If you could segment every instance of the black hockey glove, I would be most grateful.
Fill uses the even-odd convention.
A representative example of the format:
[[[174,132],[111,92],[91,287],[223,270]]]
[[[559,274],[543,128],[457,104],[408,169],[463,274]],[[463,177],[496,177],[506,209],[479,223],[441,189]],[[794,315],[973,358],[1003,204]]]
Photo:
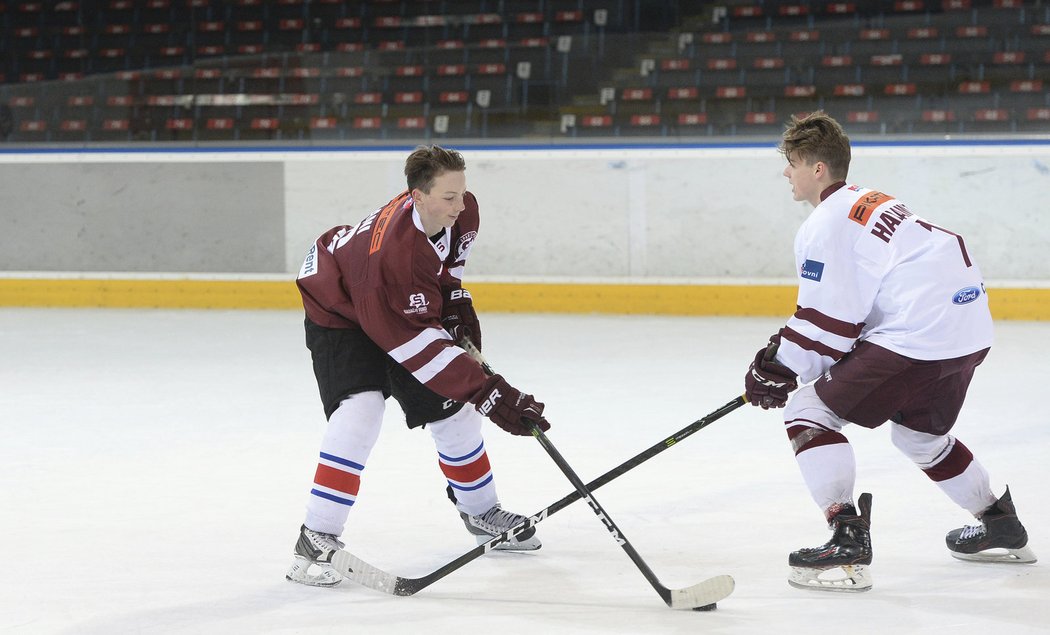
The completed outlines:
[[[483,387],[471,399],[480,413],[489,418],[504,430],[514,435],[527,436],[531,434],[530,422],[535,422],[544,433],[550,429],[550,425],[543,417],[544,404],[536,401],[532,395],[523,393],[509,385],[500,374],[490,376]]]
[[[472,298],[467,290],[460,288],[447,290],[444,300],[441,320],[442,326],[452,337],[454,342],[458,342],[466,338],[480,351],[482,347],[480,323],[472,304]]]
[[[749,402],[764,409],[785,407],[789,393],[797,389],[797,375],[789,368],[775,361],[775,355],[781,339],[779,333],[771,337],[768,345],[758,351],[745,376],[745,394]]]

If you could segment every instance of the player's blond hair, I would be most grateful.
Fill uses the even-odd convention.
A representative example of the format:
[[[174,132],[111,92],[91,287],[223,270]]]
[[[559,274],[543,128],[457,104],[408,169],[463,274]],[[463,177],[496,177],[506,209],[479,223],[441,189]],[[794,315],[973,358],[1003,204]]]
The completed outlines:
[[[826,164],[832,177],[838,180],[843,180],[847,177],[851,158],[851,149],[849,139],[842,127],[836,120],[821,110],[800,117],[793,115],[782,136],[783,140],[777,149],[789,159],[794,156],[807,163],[814,163],[820,161]]]
[[[447,171],[464,171],[466,167],[465,161],[459,152],[434,145],[420,145],[409,156],[406,161],[404,170],[409,191],[417,188],[428,195],[436,178]]]

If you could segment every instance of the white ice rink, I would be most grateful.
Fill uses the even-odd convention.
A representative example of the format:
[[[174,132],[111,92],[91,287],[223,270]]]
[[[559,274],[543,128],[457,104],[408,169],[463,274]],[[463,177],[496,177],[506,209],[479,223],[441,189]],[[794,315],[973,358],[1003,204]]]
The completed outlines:
[[[989,470],[997,493],[1009,484],[1040,563],[1029,565],[972,564],[951,559],[942,540],[946,531],[972,521],[891,446],[887,430],[846,429],[859,459],[858,492],[873,492],[874,589],[851,595],[796,590],[786,583],[788,551],[822,543],[829,535],[800,478],[778,414],[746,406],[600,489],[596,496],[666,587],[686,587],[718,573],[736,577],[736,591],[711,614],[668,609],[590,510],[579,502],[538,525],[544,548],[529,554],[487,554],[410,598],[391,597],[348,583],[334,589],[307,588],[284,581],[314,470],[324,420],[303,339],[300,312],[272,312],[0,309],[0,632],[29,633],[636,633],[1050,633],[1050,418],[1046,413],[1048,323],[999,322],[996,346],[976,376],[955,432]],[[587,482],[740,394],[746,364],[782,320],[757,319],[483,315],[485,353],[497,371],[547,404],[551,441]],[[344,538],[354,553],[388,571],[417,578],[475,546],[447,499],[429,434],[405,429],[395,401],[389,400],[385,427],[368,465]],[[535,439],[509,436],[491,424],[485,439],[504,507],[532,515],[572,490]]]

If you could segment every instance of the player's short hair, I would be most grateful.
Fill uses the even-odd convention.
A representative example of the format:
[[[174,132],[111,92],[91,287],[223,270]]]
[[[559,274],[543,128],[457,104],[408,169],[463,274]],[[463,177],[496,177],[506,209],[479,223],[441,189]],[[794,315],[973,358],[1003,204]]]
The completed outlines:
[[[840,124],[821,109],[800,118],[794,115],[786,126],[782,136],[783,141],[778,148],[783,155],[790,158],[793,154],[803,161],[810,163],[820,161],[826,164],[832,177],[843,180],[847,177],[851,158],[850,141]]]
[[[466,167],[465,161],[460,153],[454,150],[446,149],[436,145],[420,145],[407,158],[404,171],[406,176],[409,191],[417,188],[428,195],[436,178],[447,171],[464,171]]]

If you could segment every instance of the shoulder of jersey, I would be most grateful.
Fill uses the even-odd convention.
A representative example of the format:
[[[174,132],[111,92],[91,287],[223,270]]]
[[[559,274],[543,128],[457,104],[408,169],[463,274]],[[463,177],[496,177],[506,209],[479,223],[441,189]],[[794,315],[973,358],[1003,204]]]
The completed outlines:
[[[891,195],[878,191],[857,186],[848,186],[844,189],[848,200],[852,200],[845,211],[845,217],[860,227],[866,227],[875,210],[896,199]]]

